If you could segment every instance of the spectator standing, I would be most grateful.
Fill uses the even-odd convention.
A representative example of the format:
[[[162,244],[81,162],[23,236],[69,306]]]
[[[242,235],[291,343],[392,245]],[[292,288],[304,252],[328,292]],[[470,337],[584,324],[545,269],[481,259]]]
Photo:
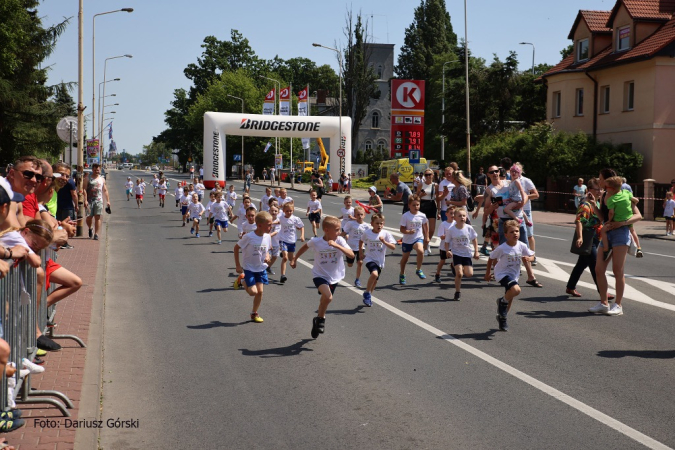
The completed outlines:
[[[475,196],[484,194],[487,187],[487,183],[488,179],[486,174],[484,172],[484,168],[480,167],[476,176],[475,181]]]
[[[440,218],[444,223],[447,219],[447,215],[448,205],[447,201],[451,200],[452,192],[455,186],[453,182],[453,177],[454,167],[449,166],[444,169],[444,177],[439,183],[437,195],[437,199],[440,204]]]
[[[271,184],[273,187],[275,180],[275,174],[276,170],[274,166],[273,165],[270,169],[269,174],[270,172],[270,178]]]
[[[396,188],[395,194],[392,194],[391,191],[385,196],[386,198],[396,202],[401,201],[403,202],[403,209],[402,213],[405,214],[409,210],[408,203],[408,197],[413,194],[410,189],[404,182],[400,181],[400,174],[396,172],[390,175],[390,181]]]
[[[199,170],[199,180],[202,181],[203,181],[204,170],[202,165]],[[160,179],[161,177],[161,172],[160,174]]]
[[[575,195],[574,199],[575,205],[577,209],[586,196],[587,191],[588,189],[584,182],[583,178],[579,178],[576,185],[573,187]]]
[[[528,200],[523,207],[523,212],[527,219],[526,224],[526,227],[528,243],[529,248],[534,252],[535,250],[535,239],[533,230],[532,209],[531,201],[539,198],[539,194],[533,182],[529,178],[524,176],[525,171],[523,170],[520,179],[521,184],[525,192],[528,196]],[[537,265],[536,254],[530,265],[535,266]],[[531,225],[527,225],[528,220]]]
[[[268,173],[266,168],[264,168],[262,172],[263,179],[264,183],[267,179]]]
[[[89,237],[95,240],[99,239],[98,234],[101,227],[101,215],[103,211],[103,203],[105,197],[106,208],[110,208],[110,200],[108,191],[105,183],[105,179],[100,176],[100,164],[96,163],[92,165],[92,173],[90,178],[86,182],[86,189],[85,208],[89,207],[89,214],[86,220],[87,225],[89,229]],[[93,220],[93,229],[92,227]]]

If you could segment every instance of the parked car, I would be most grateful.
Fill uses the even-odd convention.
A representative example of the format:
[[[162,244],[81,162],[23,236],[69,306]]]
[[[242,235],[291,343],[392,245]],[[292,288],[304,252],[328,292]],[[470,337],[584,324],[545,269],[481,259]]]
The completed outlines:
[[[153,165],[151,168],[151,171],[159,171],[159,167],[157,165]]]

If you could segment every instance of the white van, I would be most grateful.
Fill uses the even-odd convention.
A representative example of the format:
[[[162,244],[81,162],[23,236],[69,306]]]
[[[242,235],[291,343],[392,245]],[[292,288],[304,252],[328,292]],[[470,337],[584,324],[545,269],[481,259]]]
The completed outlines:
[[[131,163],[124,163],[123,166],[124,169],[131,169],[133,166],[133,164]]]

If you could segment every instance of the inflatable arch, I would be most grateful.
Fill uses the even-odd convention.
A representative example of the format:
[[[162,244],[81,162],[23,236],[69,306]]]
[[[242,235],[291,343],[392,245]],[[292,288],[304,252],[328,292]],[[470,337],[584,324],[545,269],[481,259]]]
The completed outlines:
[[[224,185],[226,176],[225,165],[226,148],[225,144],[227,135],[274,137],[315,138],[330,138],[329,161],[330,168],[329,172],[334,180],[338,180],[342,172],[351,174],[351,117],[341,117],[342,139],[339,139],[340,123],[339,117],[312,116],[280,116],[232,113],[206,112],[204,116],[204,137],[203,141],[204,153],[204,185],[210,189],[214,187],[216,181]],[[340,141],[344,150],[344,158],[339,156]]]

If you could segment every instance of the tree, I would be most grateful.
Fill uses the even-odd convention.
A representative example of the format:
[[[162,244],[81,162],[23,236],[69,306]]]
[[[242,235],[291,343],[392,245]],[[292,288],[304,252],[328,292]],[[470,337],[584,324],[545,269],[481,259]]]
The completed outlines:
[[[0,0],[0,156],[6,162],[11,162],[19,156],[27,154],[50,158],[60,154],[64,145],[55,132],[58,121],[66,112],[61,106],[49,99],[59,91],[59,87],[46,85],[48,67],[41,67],[41,63],[49,56],[54,49],[58,38],[65,29],[68,19],[52,27],[44,28],[36,8],[40,2],[36,0]]]
[[[574,50],[574,44],[571,44],[569,45],[560,51],[560,52],[562,59],[564,59],[568,57],[569,55],[573,54]]]
[[[347,15],[344,32],[347,39],[347,47],[344,51],[345,56],[343,77],[345,90],[347,95],[346,102],[346,108],[352,120],[352,148],[357,148],[358,134],[362,122],[366,117],[371,98],[379,98],[380,93],[375,82],[377,77],[372,66],[368,63],[370,55],[366,41],[367,29],[363,24],[361,14],[358,14],[354,24],[351,10]]]

